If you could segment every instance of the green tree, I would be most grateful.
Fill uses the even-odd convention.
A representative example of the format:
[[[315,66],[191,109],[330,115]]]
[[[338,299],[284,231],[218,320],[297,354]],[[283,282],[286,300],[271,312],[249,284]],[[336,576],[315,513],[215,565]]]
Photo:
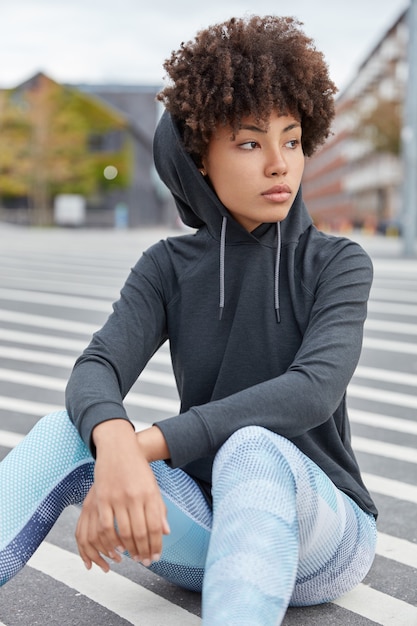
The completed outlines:
[[[53,198],[59,193],[78,193],[88,197],[104,189],[103,167],[110,162],[121,172],[115,180],[110,182],[111,186],[127,186],[130,177],[131,151],[126,122],[123,117],[101,102],[76,90],[61,86],[40,73],[22,86],[3,95],[0,104],[0,129],[2,145],[6,144],[8,148],[0,159],[0,188],[3,195],[26,195],[30,200],[33,224],[46,225],[51,223]],[[112,133],[119,133],[119,145],[106,149],[105,138]],[[91,143],[91,137],[100,138],[103,145],[101,149],[95,150]]]
[[[30,134],[30,124],[24,107],[21,103],[12,101],[9,92],[0,92],[0,140],[1,144],[0,157],[0,206],[2,199],[9,197],[27,196],[29,174],[31,167],[31,162],[28,138]]]

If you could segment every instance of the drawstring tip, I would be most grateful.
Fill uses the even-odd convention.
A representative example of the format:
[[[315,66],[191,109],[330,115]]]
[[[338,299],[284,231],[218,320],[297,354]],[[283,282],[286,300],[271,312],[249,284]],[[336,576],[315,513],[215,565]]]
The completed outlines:
[[[222,319],[222,318],[224,307],[220,307],[219,310],[219,318],[218,318],[220,322]]]
[[[281,319],[280,316],[280,312],[279,308],[277,308],[275,309],[276,315],[276,319],[277,323],[280,323]]]

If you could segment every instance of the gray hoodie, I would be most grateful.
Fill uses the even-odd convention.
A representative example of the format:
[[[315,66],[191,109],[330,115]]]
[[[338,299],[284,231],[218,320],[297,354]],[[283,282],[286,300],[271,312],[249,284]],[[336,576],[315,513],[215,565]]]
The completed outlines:
[[[236,222],[201,175],[189,154],[183,149],[178,128],[169,114],[165,112],[157,128],[154,143],[155,163],[160,176],[172,193],[182,220],[197,232],[169,238],[147,249],[132,270],[108,320],[76,362],[67,387],[67,410],[85,442],[91,446],[91,431],[100,422],[117,417],[128,418],[122,401],[154,353],[169,339],[173,369],[181,402],[180,413],[157,423],[167,442],[172,467],[181,467],[209,491],[212,461],[218,449],[234,431],[248,425],[260,425],[289,439],[325,471],[332,481],[363,509],[376,515],[376,508],[362,482],[358,465],[351,447],[345,392],[359,359],[372,273],[371,260],[359,245],[345,238],[333,237],[318,231],[313,225],[299,192],[286,219],[279,224],[262,224],[250,234]]]

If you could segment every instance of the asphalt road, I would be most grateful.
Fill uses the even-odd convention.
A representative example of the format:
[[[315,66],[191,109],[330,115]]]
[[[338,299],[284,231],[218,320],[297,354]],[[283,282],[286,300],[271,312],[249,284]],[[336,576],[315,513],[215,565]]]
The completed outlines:
[[[380,509],[378,550],[374,566],[362,585],[335,603],[303,609],[289,609],[283,625],[417,626],[417,260],[402,259],[402,243],[391,239],[359,237],[374,260],[375,274],[361,360],[348,391],[354,445],[367,483]],[[120,231],[30,230],[0,225],[0,458],[4,457],[41,416],[55,408],[62,408],[65,383],[75,359],[89,340],[90,334],[104,322],[128,272],[144,248],[165,235],[180,233],[166,230]],[[65,511],[51,533],[25,569],[0,591],[0,626],[56,625],[63,626],[93,625],[192,626],[200,624],[200,594],[186,592],[167,583],[127,559],[106,576],[97,570],[87,573],[78,557],[73,534],[78,512],[74,506]],[[140,425],[176,412],[178,403],[167,351],[165,347],[157,354],[127,399],[130,414]]]

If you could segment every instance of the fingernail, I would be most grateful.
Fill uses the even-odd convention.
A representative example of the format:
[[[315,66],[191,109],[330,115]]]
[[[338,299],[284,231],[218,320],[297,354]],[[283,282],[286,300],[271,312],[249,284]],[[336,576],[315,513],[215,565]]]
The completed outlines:
[[[90,564],[84,561],[83,562],[87,570],[90,570]]]
[[[151,560],[146,558],[142,560],[142,564],[146,567],[149,567],[150,566],[152,562]]]
[[[152,555],[152,561],[159,561],[161,557],[161,554],[157,553],[156,553]]]

